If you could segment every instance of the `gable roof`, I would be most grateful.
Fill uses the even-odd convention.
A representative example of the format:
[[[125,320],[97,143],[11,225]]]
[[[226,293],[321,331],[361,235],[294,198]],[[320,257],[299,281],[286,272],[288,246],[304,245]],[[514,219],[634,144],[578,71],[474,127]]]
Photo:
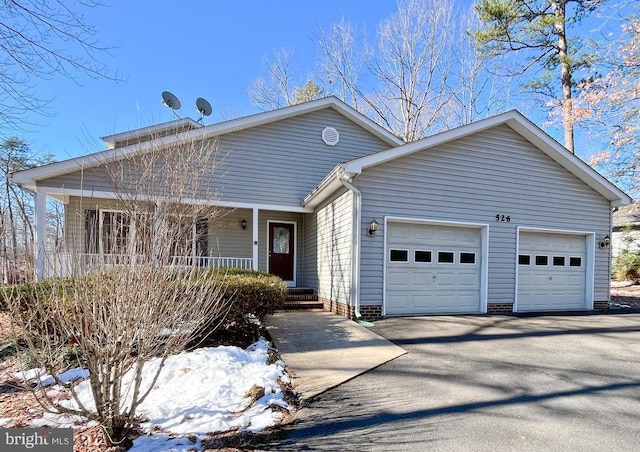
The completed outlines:
[[[356,176],[368,168],[402,157],[425,150],[502,125],[506,125],[520,135],[553,160],[609,201],[615,206],[627,205],[632,202],[631,198],[579,158],[570,152],[545,132],[516,110],[512,110],[501,114],[459,127],[413,142],[350,161],[340,165],[315,188],[303,201],[304,206],[313,207],[319,204],[341,186],[338,176],[342,174],[348,177]]]
[[[631,205],[621,207],[613,212],[613,226],[617,228],[622,228],[626,226],[633,226],[640,225],[640,202],[637,202]]]
[[[110,149],[14,173],[12,177],[14,181],[22,185],[35,189],[38,181],[92,167],[133,155],[142,154],[158,146],[166,146],[193,139],[205,139],[255,127],[329,108],[334,110],[388,144],[390,147],[404,144],[402,140],[334,96],[327,97],[271,111],[251,115],[185,131],[179,134],[163,136],[131,145]],[[181,120],[108,136],[103,138],[108,145],[166,129],[171,126],[175,127],[176,123],[189,125],[187,120]]]
[[[101,137],[101,140],[111,149],[115,148],[118,143],[124,142],[137,139],[144,137],[162,136],[173,133],[177,130],[191,130],[203,127],[203,125],[190,118],[182,118],[171,121],[128,131]]]

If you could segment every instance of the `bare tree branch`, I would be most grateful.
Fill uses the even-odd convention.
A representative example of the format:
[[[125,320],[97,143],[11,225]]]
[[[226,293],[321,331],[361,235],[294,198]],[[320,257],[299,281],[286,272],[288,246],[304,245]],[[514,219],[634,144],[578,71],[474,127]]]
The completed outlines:
[[[108,54],[112,47],[101,44],[98,40],[96,31],[81,13],[83,9],[103,6],[98,2],[91,0],[82,1],[62,0],[51,1],[43,0],[5,0],[0,11],[0,129],[24,130],[33,112],[44,114],[50,100],[39,95],[33,87],[33,78],[46,78],[60,74],[73,80],[82,74],[95,78],[106,78],[116,80],[120,77],[97,59],[99,55]]]

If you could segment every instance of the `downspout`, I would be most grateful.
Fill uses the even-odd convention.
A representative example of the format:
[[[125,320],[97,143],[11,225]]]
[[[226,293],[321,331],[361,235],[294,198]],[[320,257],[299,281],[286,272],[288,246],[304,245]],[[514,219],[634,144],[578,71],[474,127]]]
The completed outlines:
[[[361,220],[361,192],[351,184],[351,178],[343,170],[337,174],[337,179],[340,183],[354,194],[356,199],[355,209],[353,211],[352,225],[351,264],[351,287],[350,291],[354,306],[355,317],[360,319],[359,280],[360,274],[359,270],[360,264],[360,246],[361,230],[360,226]]]

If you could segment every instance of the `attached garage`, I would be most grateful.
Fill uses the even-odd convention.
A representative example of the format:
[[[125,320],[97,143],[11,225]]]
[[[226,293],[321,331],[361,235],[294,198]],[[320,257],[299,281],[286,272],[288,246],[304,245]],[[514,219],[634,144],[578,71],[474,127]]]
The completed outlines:
[[[588,243],[594,242],[592,234],[576,234],[556,232],[530,231],[519,231],[519,249],[517,259],[518,270],[517,311],[521,312],[530,311],[569,310],[592,308],[590,304],[593,282],[591,267],[591,252],[588,248]]]
[[[400,221],[386,221],[385,315],[406,315],[440,313],[476,313],[484,311],[485,274],[484,267],[485,248],[484,244],[485,230],[481,225],[463,225]]]

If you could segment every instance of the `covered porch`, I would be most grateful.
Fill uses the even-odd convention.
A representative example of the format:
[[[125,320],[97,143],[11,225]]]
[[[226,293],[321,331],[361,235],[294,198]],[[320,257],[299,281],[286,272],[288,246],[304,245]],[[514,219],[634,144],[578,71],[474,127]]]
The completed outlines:
[[[145,226],[136,215],[129,212],[115,196],[81,193],[38,187],[36,198],[35,226],[36,236],[35,257],[36,275],[37,279],[95,271],[101,268],[127,265],[132,266],[149,264],[152,260],[157,264],[176,267],[227,268],[263,271],[278,275],[291,287],[304,286],[304,230],[306,209],[301,207],[266,206],[212,202],[208,207],[215,212],[202,220],[193,221],[182,232],[179,240],[173,239],[170,252],[160,259],[149,246],[141,245],[140,241],[149,230],[166,220],[162,202],[141,202],[151,213]],[[55,247],[47,242],[46,199],[47,195],[64,202],[64,240]]]

